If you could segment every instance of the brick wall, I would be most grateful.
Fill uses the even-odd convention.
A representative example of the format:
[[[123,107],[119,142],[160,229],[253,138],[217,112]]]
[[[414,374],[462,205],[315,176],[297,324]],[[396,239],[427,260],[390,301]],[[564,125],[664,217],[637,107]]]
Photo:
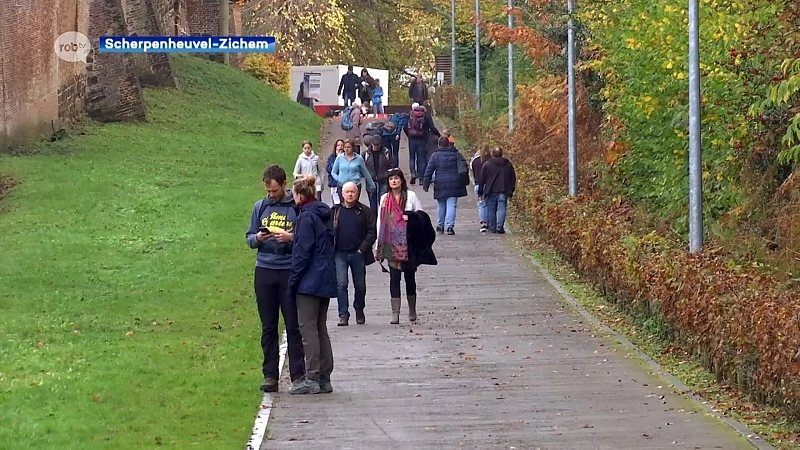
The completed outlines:
[[[172,28],[166,29],[165,21],[159,15],[159,9],[166,14],[172,14],[171,1],[145,0],[120,0],[122,10],[127,30],[127,35],[134,36],[154,36],[171,34]],[[155,86],[176,87],[172,72],[169,53],[149,53],[147,54],[130,54],[131,59],[136,75],[142,86]],[[160,8],[156,5],[167,5]]]
[[[209,35],[218,35],[219,4],[218,0],[186,0],[187,12],[187,21],[189,26],[190,34],[195,36],[200,35],[208,36]]]
[[[81,91],[85,83],[82,64],[63,61],[57,58],[54,51],[54,42],[57,36],[66,31],[86,32],[86,18],[88,14],[88,0],[1,0],[0,5],[0,17],[2,21],[0,28],[0,151],[34,137],[51,132],[68,124],[76,109],[80,109],[82,102],[77,96]]]

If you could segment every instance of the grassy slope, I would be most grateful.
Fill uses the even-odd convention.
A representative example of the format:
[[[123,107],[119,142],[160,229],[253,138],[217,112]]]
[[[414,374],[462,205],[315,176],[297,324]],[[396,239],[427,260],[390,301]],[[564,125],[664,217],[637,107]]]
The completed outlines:
[[[249,436],[259,397],[260,375],[259,323],[252,293],[253,252],[243,241],[253,203],[265,193],[259,179],[266,163],[280,162],[290,173],[302,139],[318,140],[321,119],[257,80],[218,64],[183,55],[174,59],[180,90],[147,90],[146,95],[151,123],[90,126],[87,134],[40,146],[36,155],[21,157],[0,156],[0,167],[20,182],[3,202],[6,213],[0,216],[0,411],[0,448],[140,448],[157,444],[202,448],[241,448]],[[263,137],[242,132],[254,129],[267,131]]]

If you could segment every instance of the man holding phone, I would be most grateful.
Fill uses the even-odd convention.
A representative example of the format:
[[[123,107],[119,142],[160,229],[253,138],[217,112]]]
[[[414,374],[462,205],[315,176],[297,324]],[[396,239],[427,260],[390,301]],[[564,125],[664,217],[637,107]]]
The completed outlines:
[[[262,325],[261,344],[264,357],[262,367],[264,379],[260,389],[265,392],[278,392],[279,356],[278,337],[279,310],[282,314],[287,337],[290,377],[293,383],[301,382],[305,374],[305,359],[301,335],[299,329],[296,299],[289,297],[288,286],[291,264],[293,236],[292,232],[297,216],[293,195],[286,187],[286,171],[278,165],[270,165],[265,170],[262,177],[267,196],[255,203],[252,212],[250,226],[246,234],[247,242],[250,248],[257,249],[254,282],[257,306]]]

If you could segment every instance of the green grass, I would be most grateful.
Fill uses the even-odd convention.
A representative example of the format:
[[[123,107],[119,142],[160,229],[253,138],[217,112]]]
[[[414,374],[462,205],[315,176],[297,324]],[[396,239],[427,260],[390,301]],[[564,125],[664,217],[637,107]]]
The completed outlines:
[[[304,138],[317,142],[322,119],[251,77],[224,66],[181,54],[173,62],[180,89],[154,89],[145,91],[150,123],[86,125],[84,134],[37,146],[28,156],[0,155],[2,171],[19,182],[0,204],[0,312],[0,448],[144,448],[160,444],[181,448],[241,448],[248,439],[260,397],[260,328],[252,290],[254,252],[247,247],[244,239],[253,203],[265,194],[259,179],[266,164],[278,162],[290,173]],[[265,130],[265,135],[246,134],[251,130]]]

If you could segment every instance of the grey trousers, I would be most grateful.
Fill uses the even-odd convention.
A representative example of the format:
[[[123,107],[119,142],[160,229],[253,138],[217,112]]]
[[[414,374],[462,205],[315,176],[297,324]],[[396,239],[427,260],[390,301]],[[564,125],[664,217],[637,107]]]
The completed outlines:
[[[326,322],[330,299],[302,294],[298,294],[296,300],[298,312],[298,319],[305,355],[306,377],[313,380],[329,380],[334,367],[334,359]]]

